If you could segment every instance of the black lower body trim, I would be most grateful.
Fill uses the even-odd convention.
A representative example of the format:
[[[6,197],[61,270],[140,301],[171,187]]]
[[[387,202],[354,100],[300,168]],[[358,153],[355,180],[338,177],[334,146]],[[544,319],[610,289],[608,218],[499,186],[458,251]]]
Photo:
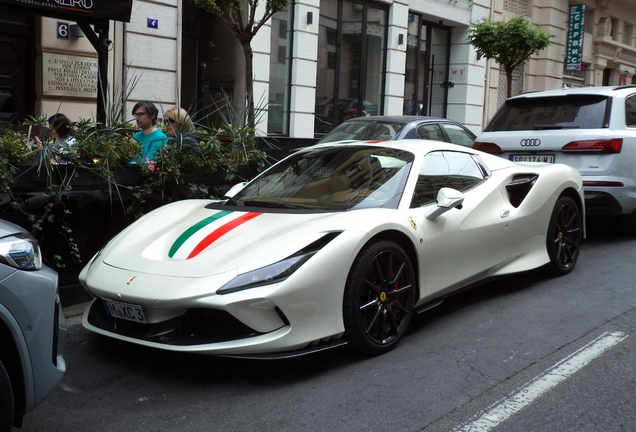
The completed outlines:
[[[151,324],[145,324],[121,319],[110,316],[106,313],[102,300],[98,298],[91,306],[87,318],[89,323],[96,327],[112,333],[149,342],[179,346],[197,345],[224,342],[258,336],[264,334],[249,327],[236,319],[230,314],[221,310],[199,308],[187,310],[183,315],[162,322]]]

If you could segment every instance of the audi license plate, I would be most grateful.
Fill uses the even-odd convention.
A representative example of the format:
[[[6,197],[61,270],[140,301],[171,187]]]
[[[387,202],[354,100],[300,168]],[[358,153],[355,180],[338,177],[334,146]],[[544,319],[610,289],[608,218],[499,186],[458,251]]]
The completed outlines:
[[[508,158],[514,162],[535,162],[550,163],[554,163],[555,159],[554,155],[512,155]]]
[[[146,319],[142,307],[138,305],[124,303],[103,299],[102,300],[103,304],[107,314],[112,317],[118,318],[141,323],[146,323]]]

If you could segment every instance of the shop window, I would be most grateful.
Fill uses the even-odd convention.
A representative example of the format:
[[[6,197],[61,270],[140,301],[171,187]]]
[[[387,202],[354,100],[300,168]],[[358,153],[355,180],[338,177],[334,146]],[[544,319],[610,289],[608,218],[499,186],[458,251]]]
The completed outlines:
[[[569,70],[564,69],[563,76],[563,81],[568,87],[572,88],[581,87],[585,87],[586,85],[587,70],[590,65],[583,63],[580,70],[575,71]]]
[[[386,31],[387,9],[345,0],[322,0],[320,4],[320,14],[318,36],[318,54],[314,132],[318,135],[328,132],[340,123],[354,117],[381,114],[386,44]]]
[[[624,25],[623,38],[623,42],[624,44],[629,46],[633,46],[634,26],[635,25],[630,25],[626,23]]]

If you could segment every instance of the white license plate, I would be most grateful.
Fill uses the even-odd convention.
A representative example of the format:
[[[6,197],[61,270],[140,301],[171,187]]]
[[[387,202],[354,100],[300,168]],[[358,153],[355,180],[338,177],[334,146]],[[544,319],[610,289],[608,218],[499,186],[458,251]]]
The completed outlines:
[[[142,307],[138,305],[124,303],[103,299],[102,300],[106,311],[109,316],[136,322],[146,323],[146,319]]]
[[[514,162],[535,162],[550,163],[554,163],[555,159],[554,155],[512,155],[508,158]]]

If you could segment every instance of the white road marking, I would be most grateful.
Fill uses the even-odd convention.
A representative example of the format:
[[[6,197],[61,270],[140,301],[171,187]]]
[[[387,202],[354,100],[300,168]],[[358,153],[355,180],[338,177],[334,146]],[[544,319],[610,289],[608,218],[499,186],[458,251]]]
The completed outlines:
[[[621,332],[607,332],[553,366],[524,386],[511,396],[497,402],[490,407],[478,418],[463,424],[454,430],[454,432],[485,432],[489,431],[531,403],[537,398],[569,377],[607,350],[624,340],[629,336]]]

